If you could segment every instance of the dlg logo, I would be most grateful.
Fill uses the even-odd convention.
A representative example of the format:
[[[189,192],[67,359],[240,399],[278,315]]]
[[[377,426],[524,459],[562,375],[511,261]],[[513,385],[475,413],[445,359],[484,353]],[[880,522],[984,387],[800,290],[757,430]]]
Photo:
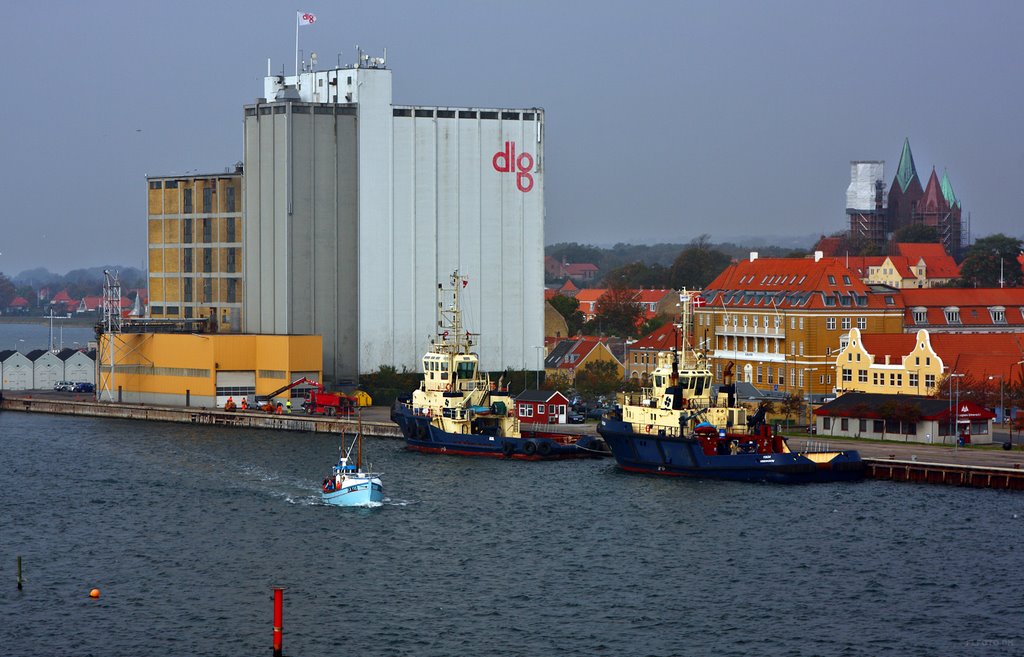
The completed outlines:
[[[504,150],[495,153],[492,159],[493,168],[499,173],[516,173],[516,186],[523,193],[531,191],[534,183],[533,177],[530,172],[534,165],[534,157],[525,151],[516,156],[516,143],[505,141]]]

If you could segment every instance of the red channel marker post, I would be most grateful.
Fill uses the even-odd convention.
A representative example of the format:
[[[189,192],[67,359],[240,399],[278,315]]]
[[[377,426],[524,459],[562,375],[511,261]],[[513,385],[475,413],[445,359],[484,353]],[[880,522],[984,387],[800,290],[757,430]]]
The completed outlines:
[[[283,587],[274,587],[274,609],[273,632],[273,657],[283,657]]]

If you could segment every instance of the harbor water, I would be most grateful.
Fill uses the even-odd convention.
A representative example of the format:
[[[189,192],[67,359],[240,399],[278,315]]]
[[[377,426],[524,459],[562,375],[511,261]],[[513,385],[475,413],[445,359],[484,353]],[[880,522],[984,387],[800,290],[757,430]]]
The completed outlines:
[[[34,349],[48,349],[51,343],[55,349],[66,348],[86,348],[90,341],[96,341],[95,330],[90,326],[81,325],[83,320],[78,320],[73,324],[57,319],[53,321],[52,330],[48,318],[34,318],[16,322],[0,321],[0,351],[13,350],[26,354]]]
[[[383,477],[387,502],[373,510],[334,507],[320,503],[319,484],[339,454],[337,436],[0,412],[0,643],[10,655],[271,655],[273,585],[284,586],[284,653],[293,657],[344,654],[414,656],[923,655],[1024,655],[1024,596],[1020,582],[1024,559],[1024,497],[1020,493],[880,482],[795,487],[670,479],[621,473],[610,460],[534,463],[407,453],[397,439],[366,439],[366,459]],[[24,590],[16,590],[17,556],[23,557]]]

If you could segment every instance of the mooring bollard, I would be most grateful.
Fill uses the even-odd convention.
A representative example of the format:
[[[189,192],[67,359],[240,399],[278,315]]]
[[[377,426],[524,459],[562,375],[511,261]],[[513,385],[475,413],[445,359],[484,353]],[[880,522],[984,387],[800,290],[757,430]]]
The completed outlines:
[[[17,558],[17,589],[22,591],[23,587],[22,566],[22,557],[19,555]]]

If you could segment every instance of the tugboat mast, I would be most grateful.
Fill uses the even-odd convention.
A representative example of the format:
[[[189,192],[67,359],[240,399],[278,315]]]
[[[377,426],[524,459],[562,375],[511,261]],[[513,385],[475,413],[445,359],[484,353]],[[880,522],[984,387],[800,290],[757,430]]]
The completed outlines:
[[[434,352],[452,355],[463,354],[468,354],[473,344],[472,335],[469,331],[464,331],[462,322],[460,300],[460,292],[468,283],[468,279],[461,276],[457,270],[451,275],[451,288],[445,289],[441,283],[438,284],[438,297],[437,306],[438,316],[437,323],[439,330],[432,342]],[[446,307],[445,302],[446,293],[450,293],[450,305]]]

